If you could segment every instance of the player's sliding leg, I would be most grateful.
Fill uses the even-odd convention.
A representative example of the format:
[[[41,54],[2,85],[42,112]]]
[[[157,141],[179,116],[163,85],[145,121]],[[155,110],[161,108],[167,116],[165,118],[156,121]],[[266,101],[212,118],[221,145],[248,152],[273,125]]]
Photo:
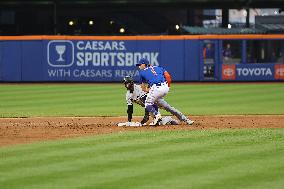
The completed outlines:
[[[172,115],[176,116],[179,120],[188,124],[191,125],[195,122],[189,119],[181,112],[175,108],[173,107],[167,102],[163,99],[158,99],[157,101],[157,105],[161,108],[165,109],[166,111],[171,113]]]
[[[172,118],[173,117],[167,116],[165,117],[163,117],[160,123],[160,125],[178,125],[179,123],[179,121]]]

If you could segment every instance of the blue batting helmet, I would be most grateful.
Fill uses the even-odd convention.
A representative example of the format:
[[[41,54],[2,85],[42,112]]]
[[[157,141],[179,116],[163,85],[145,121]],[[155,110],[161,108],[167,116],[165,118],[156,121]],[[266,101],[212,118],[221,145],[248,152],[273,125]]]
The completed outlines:
[[[149,65],[150,64],[149,61],[145,58],[141,58],[137,64],[135,65],[137,66],[141,66],[139,65],[143,64]]]

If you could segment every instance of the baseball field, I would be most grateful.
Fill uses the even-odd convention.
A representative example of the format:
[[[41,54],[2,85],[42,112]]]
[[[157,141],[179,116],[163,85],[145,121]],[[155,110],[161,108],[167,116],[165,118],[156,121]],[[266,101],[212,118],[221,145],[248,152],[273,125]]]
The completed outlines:
[[[0,84],[0,189],[27,188],[124,188],[208,188],[213,189],[242,188],[257,189],[262,188],[279,189],[284,188],[284,83],[173,83],[170,92],[165,99],[172,105],[195,121],[194,125],[127,127],[116,127],[117,122],[126,122],[125,87],[121,84]],[[140,121],[145,110],[138,106],[134,106],[134,121]],[[166,111],[161,111],[162,115],[169,115]]]

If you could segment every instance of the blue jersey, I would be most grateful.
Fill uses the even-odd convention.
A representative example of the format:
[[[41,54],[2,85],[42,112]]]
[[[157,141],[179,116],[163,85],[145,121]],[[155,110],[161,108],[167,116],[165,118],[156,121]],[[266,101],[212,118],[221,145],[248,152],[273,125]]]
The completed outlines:
[[[164,72],[166,71],[164,68],[156,66],[148,66],[150,67],[146,67],[144,70],[140,70],[140,83],[147,83],[151,86],[155,84],[162,83],[164,83],[166,80],[164,76]]]

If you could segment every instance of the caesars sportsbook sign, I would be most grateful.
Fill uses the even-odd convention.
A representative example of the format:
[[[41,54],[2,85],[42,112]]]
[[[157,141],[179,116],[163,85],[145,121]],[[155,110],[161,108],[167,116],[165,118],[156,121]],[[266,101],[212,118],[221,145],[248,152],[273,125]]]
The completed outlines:
[[[52,78],[57,79],[64,78],[68,80],[106,80],[116,78],[119,80],[126,75],[130,75],[133,77],[138,76],[138,70],[134,65],[143,57],[149,59],[152,65],[159,65],[159,53],[157,49],[151,49],[147,44],[143,46],[137,47],[137,41],[84,41],[55,40],[47,42],[47,64],[48,62],[47,72],[48,78]]]

